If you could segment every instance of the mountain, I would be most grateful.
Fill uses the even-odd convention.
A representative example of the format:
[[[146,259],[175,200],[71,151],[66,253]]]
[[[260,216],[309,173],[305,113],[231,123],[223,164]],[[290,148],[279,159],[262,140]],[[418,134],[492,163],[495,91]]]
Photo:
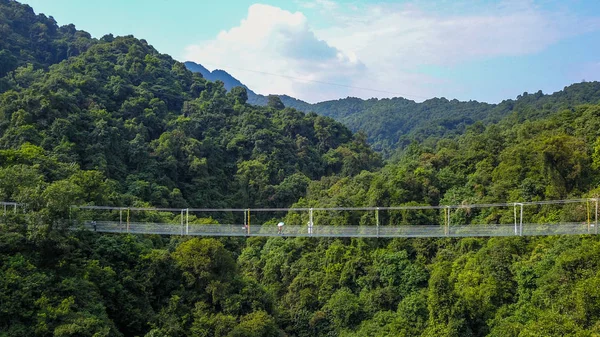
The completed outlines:
[[[530,108],[540,109],[546,114],[560,109],[571,108],[579,104],[589,103],[593,104],[600,103],[600,82],[586,82],[572,85],[550,95],[545,95],[540,91],[533,94],[524,93],[514,100],[509,99],[497,104],[491,104],[474,101],[463,102],[455,99],[433,98],[419,103],[403,98],[369,99],[365,100],[353,97],[310,104],[286,95],[279,96],[284,105],[305,112],[311,112],[330,117],[344,124],[354,132],[363,132],[374,149],[389,157],[408,146],[413,141],[435,145],[436,140],[446,137],[453,137],[464,133],[467,127],[477,122],[487,124],[498,121],[503,117],[513,113],[522,113]],[[249,104],[266,105],[267,96],[257,95],[249,89]],[[241,83],[224,71],[218,71],[230,84]],[[208,71],[203,67],[196,64],[197,68],[187,67],[193,71]]]
[[[562,109],[570,109],[580,104],[600,104],[600,82],[585,82],[571,85],[553,94],[544,94],[540,91],[532,94],[524,93],[515,99],[509,99],[497,104],[491,104],[474,101],[467,102],[442,98],[433,98],[419,103],[403,98],[361,100],[357,98],[349,98],[312,104],[310,110],[322,115],[331,117],[347,126],[353,131],[360,131],[365,133],[369,142],[376,150],[389,155],[407,147],[413,141],[434,145],[438,139],[457,136],[464,133],[469,125],[479,122],[486,124],[494,123],[511,114],[519,114],[522,118],[537,119]]]
[[[200,64],[189,61],[184,62],[187,69],[193,72],[200,73],[202,77],[210,81],[219,81],[223,82],[225,89],[229,91],[230,90],[235,87],[242,87],[246,89],[248,98],[248,103],[254,105],[262,106],[266,106],[267,102],[267,97],[262,95],[258,95],[238,80],[225,71],[224,70],[216,69],[212,72],[210,71]]]
[[[12,0],[0,0],[1,9],[0,13],[1,35],[0,42],[0,77],[20,66],[31,63],[34,68],[45,68],[73,56],[79,55],[98,41],[92,38],[90,34],[84,31],[78,30],[71,24],[59,27],[52,16],[48,17],[43,14],[36,15],[31,7]]]
[[[345,168],[342,152],[353,147],[354,137],[347,128],[327,117],[304,114],[291,109],[279,110],[246,104],[244,96],[233,91],[227,93],[220,82],[210,82],[186,70],[184,65],[158,52],[144,41],[129,37],[118,37],[110,42],[99,42],[80,55],[71,57],[45,71],[19,67],[10,81],[10,90],[0,96],[0,149],[19,151],[35,148],[40,157],[54,158],[60,162],[74,163],[83,170],[94,170],[103,176],[118,183],[129,202],[149,202],[156,205],[169,206],[188,204],[223,206],[231,202],[269,206],[285,206],[304,194],[305,181],[345,171],[349,174],[355,169]],[[21,161],[6,153],[0,161],[11,169]],[[27,197],[6,192],[0,199],[18,199]],[[249,189],[244,183],[259,177],[261,183]],[[366,162],[355,167],[359,170],[371,166]],[[180,196],[174,200],[168,196],[174,193]]]
[[[53,17],[42,14],[36,15],[31,7],[12,0],[0,0],[1,11],[0,12],[0,94],[10,88],[9,79],[6,75],[18,67],[25,66],[32,70],[39,69],[46,69],[51,65],[58,63],[70,57],[78,55],[99,41],[92,38],[90,34],[84,31],[78,30],[72,24],[59,27]]]
[[[220,81],[224,83],[225,89],[230,90],[234,87],[240,86],[246,89],[248,97],[248,103],[253,105],[266,106],[268,101],[268,97],[260,94],[257,94],[230,74],[223,70],[217,69],[211,72],[203,66],[194,62],[186,61],[184,63],[187,69],[193,72],[199,73],[206,79],[212,81]],[[291,107],[304,112],[310,112],[310,108],[311,104],[305,102],[286,95],[278,95],[286,107]]]
[[[183,63],[189,71],[200,73],[202,77],[210,81],[220,81],[224,83],[225,89],[229,91],[234,87],[238,87],[238,86],[246,88],[248,95],[256,95],[253,91],[243,84],[238,80],[223,70],[217,69],[211,72],[203,66],[199,64],[192,62],[188,61]]]
[[[162,206],[204,205],[223,206],[233,203],[243,205],[282,206],[291,204],[304,194],[307,181],[331,174],[348,174],[380,165],[379,158],[344,126],[330,118],[296,111],[249,105],[245,94],[234,90],[227,92],[224,83],[231,83],[224,71],[205,73],[223,81],[212,82],[187,70],[186,66],[159,52],[145,41],[130,36],[118,37],[107,35],[98,40],[91,39],[89,34],[75,29],[72,25],[59,27],[54,20],[42,14],[36,15],[30,7],[11,0],[0,0],[0,23],[9,38],[0,40],[0,55],[15,60],[0,78],[4,90],[0,94],[0,169],[19,175],[24,164],[40,180],[27,180],[45,186],[89,171],[118,185],[111,203],[149,203]],[[0,183],[0,200],[13,200],[35,204],[31,199],[40,195],[19,194],[17,185],[8,188],[9,180]],[[348,157],[363,151],[369,161],[356,163]],[[21,156],[32,150],[37,155],[29,160]],[[66,169],[62,163],[70,163],[72,169]],[[198,64],[197,71],[206,71]]]
[[[0,79],[6,88],[0,95],[0,201],[18,201],[18,211],[0,213],[0,337],[191,336],[245,337],[488,336],[600,336],[600,236],[592,234],[600,190],[600,104],[578,104],[598,99],[598,83],[581,83],[554,94],[530,93],[497,105],[434,99],[420,104],[405,99],[373,100],[346,99],[317,105],[327,112],[357,124],[363,114],[383,121],[404,120],[393,128],[406,128],[402,135],[421,130],[426,142],[410,142],[396,162],[383,164],[364,139],[332,118],[283,107],[278,97],[268,97],[267,107],[247,104],[247,90],[233,87],[228,93],[221,81],[213,82],[187,70],[185,66],[133,36],[87,39],[85,31],[77,33],[87,46],[65,56],[30,32],[42,31],[59,32],[61,28],[14,0],[0,0],[0,32],[21,32],[2,42],[0,53],[12,62]],[[475,203],[535,201],[577,199],[582,202],[559,204],[523,204],[525,229],[536,224],[550,232],[557,222],[588,231],[587,235],[481,237],[395,238],[242,237],[242,226],[252,207],[252,226],[304,226],[314,213],[315,228],[323,233],[333,226],[379,226],[386,231],[399,224],[421,229],[447,225],[454,235],[460,235],[462,226],[514,225],[516,204],[505,207],[468,207]],[[131,233],[99,233],[83,229],[83,221],[119,221],[119,212],[73,208],[80,204],[124,206],[123,222],[181,224],[185,207],[216,208],[208,212],[189,210],[189,227],[232,223],[232,237],[194,237],[190,235],[143,235]],[[28,20],[5,20],[12,13],[22,13]],[[271,207],[294,207],[289,212],[273,211]],[[144,211],[137,207],[170,207],[166,209]],[[77,40],[65,39],[66,46],[77,47]],[[457,208],[430,208],[443,205],[463,205]],[[338,207],[337,211],[324,211],[322,206]],[[362,211],[344,211],[350,207],[361,207]]]

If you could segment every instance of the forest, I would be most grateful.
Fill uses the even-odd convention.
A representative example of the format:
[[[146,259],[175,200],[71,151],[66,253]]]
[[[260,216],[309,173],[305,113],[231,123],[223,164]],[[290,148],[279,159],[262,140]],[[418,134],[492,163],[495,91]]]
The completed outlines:
[[[532,108],[543,114],[553,113],[563,109],[569,109],[581,104],[600,104],[600,86],[596,81],[587,83],[579,83],[566,87],[561,91],[548,95],[541,92],[531,93],[524,92],[515,99],[507,99],[497,104],[492,104],[474,101],[462,102],[455,99],[434,98],[418,103],[405,98],[373,99],[364,100],[352,97],[331,101],[309,104],[283,95],[282,100],[286,105],[307,112],[315,112],[321,115],[331,117],[347,126],[353,131],[362,131],[374,149],[383,154],[385,158],[395,159],[414,141],[434,147],[439,138],[454,138],[465,133],[468,127],[477,122],[487,125],[496,123],[511,114],[528,114]]]
[[[59,26],[54,19],[13,0],[0,0],[0,201],[13,201],[26,206],[0,214],[0,337],[33,336],[226,336],[344,336],[348,337],[417,336],[600,336],[600,238],[596,235],[484,238],[211,238],[179,236],[104,234],[81,230],[69,218],[71,204],[146,207],[245,207],[425,205],[553,200],[572,198],[598,198],[600,191],[600,82],[577,83],[553,95],[525,94],[495,106],[480,103],[430,100],[419,107],[438,112],[413,116],[405,99],[379,100],[390,105],[384,108],[345,106],[307,113],[285,106],[280,98],[271,95],[266,106],[250,105],[245,88],[224,89],[222,82],[211,82],[134,36],[95,38],[71,25]],[[358,126],[332,119],[345,111],[350,116],[382,121],[402,114],[407,122],[393,132],[403,142],[388,142],[389,152],[370,145],[376,132],[352,133]],[[542,207],[526,215],[531,221],[560,222],[581,209]],[[503,222],[502,213],[454,213],[453,222],[493,223]],[[403,215],[386,221],[416,225],[440,219]],[[333,214],[326,225],[363,224],[365,218],[346,218]],[[451,121],[465,115],[472,119],[464,123]]]
[[[570,109],[582,104],[600,104],[600,84],[596,82],[584,82],[570,85],[559,91],[552,94],[545,94],[540,90],[534,93],[524,92],[515,99],[506,99],[497,104],[493,104],[474,101],[462,102],[455,99],[449,100],[445,98],[431,98],[419,103],[412,100],[399,97],[379,99],[373,98],[367,100],[351,97],[311,104],[286,95],[277,95],[284,105],[307,113],[311,112],[330,117],[346,125],[351,131],[364,133],[369,144],[386,159],[396,161],[413,141],[433,148],[440,138],[455,138],[466,132],[467,128],[477,122],[486,125],[499,122],[503,118],[511,114],[528,114],[532,108],[545,115],[565,109]],[[223,79],[227,91],[236,86],[245,86],[225,71],[217,69],[212,73],[201,65],[191,62],[184,62],[186,68],[193,72],[204,74],[215,80]],[[266,106],[270,97],[257,94],[247,88],[248,104]]]

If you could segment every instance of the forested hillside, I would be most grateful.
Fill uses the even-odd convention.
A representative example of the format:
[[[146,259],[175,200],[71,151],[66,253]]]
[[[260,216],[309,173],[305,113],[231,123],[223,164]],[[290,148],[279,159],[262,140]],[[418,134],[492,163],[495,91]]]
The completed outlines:
[[[447,205],[502,202],[549,200],[571,198],[599,193],[600,169],[600,105],[582,105],[575,108],[562,110],[534,120],[530,115],[542,115],[548,113],[541,110],[530,109],[526,112],[511,114],[498,123],[487,126],[477,123],[469,127],[465,133],[456,139],[442,139],[433,147],[412,143],[398,163],[386,165],[380,172],[364,172],[350,178],[341,177],[337,179],[325,178],[309,187],[309,203],[333,205],[341,202],[335,198],[341,198],[354,205],[396,205],[411,202],[434,205],[442,204]],[[333,188],[335,193],[322,192]]]
[[[374,149],[387,157],[396,157],[414,141],[432,146],[441,138],[453,138],[465,132],[468,126],[478,122],[486,124],[498,122],[504,117],[514,112],[521,114],[536,111],[526,117],[530,119],[543,117],[560,109],[573,108],[580,104],[600,104],[600,82],[583,82],[566,87],[561,91],[548,95],[540,91],[530,94],[526,92],[514,99],[508,99],[498,104],[491,104],[475,101],[463,102],[455,99],[435,98],[419,103],[405,98],[375,99],[365,100],[353,97],[311,104],[286,95],[279,96],[284,105],[305,112],[315,112],[320,115],[330,117],[342,123],[355,132],[363,132]],[[267,97],[249,91],[249,104],[267,106]],[[186,62],[188,69],[194,72],[209,73],[204,67],[191,62]],[[219,69],[218,79],[224,78],[231,85],[240,82],[225,72]]]
[[[29,64],[36,68],[46,68],[50,65],[57,63],[69,57],[78,55],[86,50],[97,41],[91,38],[90,34],[84,31],[76,30],[75,26],[71,24],[59,27],[54,19],[43,14],[36,15],[31,7],[8,0],[0,0],[1,9],[0,14],[1,34],[0,45],[0,76],[4,76],[18,66]]]
[[[283,306],[292,306],[290,313],[295,325],[311,326],[297,314],[303,309],[291,303],[310,302],[321,308],[310,315],[311,319],[322,318],[328,328],[347,336],[566,336],[593,336],[600,333],[599,303],[596,290],[600,284],[598,268],[600,260],[589,253],[600,248],[598,237],[575,237],[439,240],[410,239],[373,242],[358,240],[342,245],[342,241],[335,241],[322,253],[321,266],[308,268],[306,272],[284,278],[279,297],[295,299]],[[552,105],[535,105],[537,99],[493,125],[474,124],[458,139],[441,139],[434,148],[413,143],[396,164],[389,164],[378,172],[364,172],[354,177],[324,178],[309,185],[307,196],[295,206],[446,205],[545,200],[586,197],[597,198],[600,194],[600,105],[583,105],[550,113]],[[583,204],[569,208],[541,207],[525,209],[526,223],[556,223],[576,220],[585,222],[590,213]],[[451,213],[451,222],[462,224],[511,223],[512,209],[466,209]],[[435,211],[395,212],[379,219],[384,223],[412,225],[438,223],[442,221]],[[367,214],[333,217],[321,214],[316,217],[316,222],[373,224],[374,218]],[[317,287],[331,291],[328,301],[321,301],[309,296],[313,279],[326,279]],[[570,104],[565,96],[554,104]],[[268,284],[274,281],[257,276]],[[300,259],[295,263],[302,265],[307,262]],[[264,271],[260,269],[254,273],[261,276]],[[288,270],[302,269],[293,265]],[[258,258],[248,265],[257,265]]]
[[[290,204],[303,194],[309,180],[333,173],[354,174],[380,165],[379,158],[346,128],[330,119],[312,114],[308,115],[292,110],[255,107],[245,104],[247,97],[245,90],[238,87],[227,94],[221,84],[207,81],[187,71],[183,65],[156,51],[144,41],[128,37],[106,38],[80,54],[44,70],[21,66],[4,77],[9,89],[0,96],[0,156],[6,176],[35,175],[36,179],[19,182],[13,180],[5,183],[15,184],[43,182],[49,184],[56,180],[67,180],[83,171],[92,172],[97,179],[105,180],[120,196],[105,194],[87,202],[108,202],[116,204],[146,202],[158,206],[192,205],[219,206],[281,206]],[[25,202],[32,196],[18,194],[23,185],[2,188],[1,199]]]
[[[0,337],[35,336],[245,336],[591,336],[600,335],[600,237],[592,235],[578,236],[436,239],[196,238],[177,236],[102,234],[80,230],[69,206],[74,204],[172,207],[244,207],[428,205],[598,197],[600,177],[600,104],[577,105],[597,99],[597,83],[578,84],[552,96],[526,95],[498,106],[432,100],[431,110],[455,104],[463,115],[496,116],[482,122],[453,120],[458,124],[433,134],[435,142],[407,142],[397,162],[385,164],[361,136],[328,117],[284,107],[276,97],[268,97],[268,107],[248,105],[246,91],[238,86],[227,93],[221,82],[210,82],[133,36],[94,39],[70,26],[58,27],[54,21],[13,0],[0,0],[1,30],[13,34],[11,40],[1,39],[0,54],[15,60],[0,79],[4,86],[0,96],[0,200],[23,203],[16,211],[0,212]],[[74,31],[75,40],[53,32],[49,41],[88,42],[71,54],[39,54],[47,44],[37,44],[30,33],[42,25],[50,32]],[[585,217],[585,209],[541,207],[526,214],[528,221],[552,222]],[[506,223],[506,212],[461,210],[452,214],[452,223]],[[374,220],[368,215],[316,214],[316,226],[369,225]],[[381,218],[384,224],[436,224],[442,221],[436,214],[402,212]],[[420,121],[436,121],[435,112]]]
[[[200,73],[202,77],[208,80],[213,82],[220,81],[224,83],[224,88],[228,91],[236,87],[245,87],[248,97],[248,103],[262,106],[266,105],[266,99],[264,104],[254,104],[255,97],[257,96],[255,93],[242,83],[224,71],[219,69],[216,69],[211,72],[203,66],[199,64],[192,62],[183,62],[187,69],[195,73]]]
[[[183,63],[189,71],[200,73],[204,78],[214,82],[219,81],[223,82],[225,89],[229,91],[236,86],[240,86],[246,89],[248,96],[248,103],[253,105],[264,106],[268,105],[268,96],[257,94],[245,85],[225,71],[220,69],[216,69],[211,72],[203,66],[194,62],[188,61]],[[286,107],[292,107],[300,111],[309,112],[311,111],[311,104],[305,102],[286,95],[277,95]]]
[[[486,124],[495,123],[514,112],[518,114],[531,113],[532,108],[536,112],[525,117],[530,119],[542,117],[562,109],[573,108],[579,104],[600,104],[600,82],[589,82],[572,85],[550,95],[545,95],[540,91],[533,94],[524,93],[515,100],[506,100],[498,104],[490,104],[474,101],[464,102],[442,98],[435,98],[419,103],[402,98],[361,100],[356,98],[349,98],[318,103],[311,106],[310,110],[322,115],[331,117],[341,122],[354,131],[363,131],[374,148],[389,156],[395,154],[398,149],[405,149],[413,140],[433,146],[441,138],[452,138],[465,132],[468,126],[478,122]]]

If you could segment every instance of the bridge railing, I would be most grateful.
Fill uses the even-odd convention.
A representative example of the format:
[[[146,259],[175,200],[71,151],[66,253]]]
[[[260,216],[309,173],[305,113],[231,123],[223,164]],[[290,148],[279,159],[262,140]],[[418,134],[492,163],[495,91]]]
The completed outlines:
[[[90,230],[120,233],[146,233],[178,235],[265,236],[328,236],[360,237],[483,236],[574,234],[598,234],[598,198],[511,203],[470,204],[450,205],[408,205],[381,207],[310,207],[288,208],[227,208],[223,209],[207,208],[184,208],[118,207],[85,205],[72,207],[71,218],[73,224],[79,224]],[[25,209],[25,205],[9,202],[0,202],[3,212],[15,211],[19,207]],[[277,223],[284,223],[280,228]]]

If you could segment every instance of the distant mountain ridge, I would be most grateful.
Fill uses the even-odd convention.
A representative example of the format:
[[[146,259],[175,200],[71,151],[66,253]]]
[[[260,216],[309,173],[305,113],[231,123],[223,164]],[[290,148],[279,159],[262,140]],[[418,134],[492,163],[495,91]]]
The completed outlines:
[[[559,109],[568,109],[580,104],[600,104],[600,82],[575,83],[553,94],[544,94],[540,91],[531,94],[526,92],[514,99],[508,99],[497,104],[474,101],[459,101],[455,99],[449,100],[445,98],[432,98],[419,103],[402,97],[378,99],[374,98],[367,100],[351,97],[312,104],[286,95],[279,96],[284,105],[305,112],[312,112],[332,118],[344,124],[354,132],[360,131],[365,133],[373,148],[388,157],[407,146],[414,140],[434,146],[437,139],[459,135],[465,132],[467,127],[477,122],[486,124],[493,123],[512,113],[517,113],[531,119],[540,118]],[[266,105],[268,97],[255,93],[225,71],[217,70],[210,72],[200,65],[190,62],[185,62],[188,69],[195,72],[201,72],[204,77],[210,80],[222,80],[228,90],[237,85],[244,86],[248,91],[248,103],[256,105]],[[536,115],[530,115],[529,111],[534,107],[538,109]],[[541,110],[544,115],[539,115]]]
[[[225,71],[220,69],[216,69],[211,72],[202,65],[189,61],[184,62],[187,69],[193,72],[199,73],[206,79],[212,81],[216,81],[218,80],[224,83],[225,89],[229,91],[234,87],[239,86],[246,88],[248,96],[248,103],[253,105],[266,106],[268,97],[260,94],[257,94],[237,79]],[[278,95],[286,107],[291,107],[306,112],[310,111],[311,104],[286,95]]]
[[[216,69],[212,72],[210,71],[200,64],[195,63],[190,61],[184,62],[187,69],[193,72],[199,73],[206,79],[213,82],[218,80],[223,82],[225,89],[229,91],[234,87],[240,86],[246,88],[249,94],[257,95],[245,85],[225,71],[224,70]]]

